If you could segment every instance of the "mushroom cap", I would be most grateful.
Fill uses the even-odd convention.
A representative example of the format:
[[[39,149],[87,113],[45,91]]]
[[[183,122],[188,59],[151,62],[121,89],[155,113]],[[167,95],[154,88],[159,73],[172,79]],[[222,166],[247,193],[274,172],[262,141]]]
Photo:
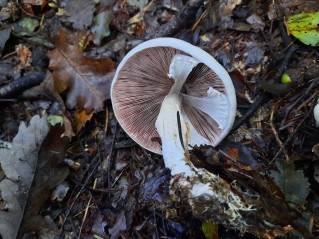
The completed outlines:
[[[228,134],[234,122],[236,111],[236,97],[234,87],[230,77],[226,71],[211,55],[199,48],[179,39],[171,38],[157,38],[143,43],[132,49],[123,59],[117,68],[112,84],[111,91],[111,98],[115,115],[120,125],[131,138],[143,147],[155,153],[161,154],[161,145],[158,139],[159,136],[156,130],[155,123],[164,99],[169,93],[174,83],[174,79],[169,78],[169,74],[173,57],[178,54],[190,56],[200,62],[190,73],[181,92],[183,99],[182,105],[183,117],[188,121],[191,126],[190,145],[201,144],[207,144],[215,146]],[[202,106],[203,102],[209,102],[211,97],[215,97],[224,99],[222,105],[216,105],[216,99],[212,107]],[[200,137],[191,137],[195,129],[200,135]],[[212,108],[216,108],[216,113],[212,113]],[[224,118],[222,124],[220,118]]]

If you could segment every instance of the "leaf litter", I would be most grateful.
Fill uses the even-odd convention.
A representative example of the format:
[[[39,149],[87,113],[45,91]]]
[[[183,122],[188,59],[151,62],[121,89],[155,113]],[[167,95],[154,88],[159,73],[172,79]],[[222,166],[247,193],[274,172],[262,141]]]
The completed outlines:
[[[238,238],[238,233],[214,224],[218,220],[206,221],[195,218],[178,190],[172,199],[168,193],[169,173],[163,167],[161,156],[151,154],[133,143],[116,123],[108,97],[111,77],[102,80],[103,76],[114,69],[114,62],[119,62],[128,50],[146,39],[161,36],[179,37],[200,46],[213,55],[229,70],[235,70],[238,101],[238,114],[233,135],[217,148],[198,146],[193,149],[192,160],[200,167],[205,167],[227,181],[227,185],[250,205],[255,207],[254,211],[242,214],[251,230],[263,238],[271,238],[289,233],[291,238],[318,236],[318,214],[316,210],[318,194],[318,158],[311,150],[319,140],[312,116],[312,108],[318,97],[317,90],[318,55],[313,48],[307,48],[287,35],[286,29],[281,27],[283,16],[293,16],[306,10],[319,11],[314,1],[280,1],[271,3],[258,1],[218,1],[204,5],[202,1],[171,1],[86,1],[88,12],[77,8],[78,1],[63,1],[59,3],[43,1],[26,1],[22,6],[29,18],[45,14],[44,18],[27,31],[25,36],[16,37],[15,32],[2,44],[5,59],[0,61],[2,85],[36,69],[33,60],[36,52],[31,37],[40,33],[44,40],[55,32],[45,33],[54,29],[59,29],[62,23],[66,28],[55,39],[56,49],[50,52],[50,73],[41,85],[24,93],[23,102],[8,103],[21,112],[9,112],[5,109],[5,119],[0,121],[5,130],[1,131],[0,139],[9,141],[17,131],[19,119],[29,119],[45,108],[50,116],[63,118],[63,127],[58,122],[37,152],[49,159],[35,173],[35,183],[46,182],[39,189],[47,196],[39,197],[36,190],[31,192],[24,220],[29,220],[38,227],[26,226],[19,230],[38,232],[46,237],[61,236],[73,238],[111,237],[134,238],[158,238],[162,237],[187,238],[204,238],[204,231],[207,237]],[[11,29],[5,23],[17,22],[27,18],[19,12],[17,6],[10,3],[4,5],[0,15],[5,30]],[[54,192],[61,196],[50,195],[57,184],[62,186],[67,173],[60,164],[51,164],[52,159],[72,165],[67,181],[70,189],[57,187]],[[14,57],[10,54],[17,44],[11,38],[22,44]],[[280,82],[283,74],[289,75],[291,83]],[[107,12],[112,13],[113,19],[102,15]],[[98,28],[93,19],[100,16]],[[76,131],[76,135],[69,145],[68,140]],[[41,64],[42,70],[47,71],[47,65]],[[53,21],[57,15],[63,16],[57,21]],[[243,238],[255,238],[250,233]],[[39,223],[44,217],[46,226]],[[94,114],[106,107],[107,110]],[[189,8],[198,4],[198,8]]]

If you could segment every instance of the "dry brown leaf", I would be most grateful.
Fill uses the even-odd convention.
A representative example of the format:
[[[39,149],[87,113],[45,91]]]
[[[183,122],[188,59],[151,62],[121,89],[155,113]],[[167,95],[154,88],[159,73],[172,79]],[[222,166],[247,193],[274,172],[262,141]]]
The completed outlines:
[[[15,47],[15,51],[20,61],[20,65],[22,69],[23,68],[31,65],[30,62],[31,62],[32,52],[24,45],[22,44],[20,44]]]
[[[90,120],[93,115],[94,112],[92,111],[89,113],[85,113],[87,112],[83,110],[81,111],[76,111],[75,115],[76,125],[76,129],[78,133],[82,127],[83,127],[86,122]]]
[[[102,110],[104,100],[109,98],[110,94],[110,88],[112,79],[113,78],[107,75],[114,67],[114,62],[110,59],[95,59],[83,56],[83,50],[78,44],[81,37],[79,34],[72,34],[68,32],[63,28],[61,28],[60,32],[55,41],[56,45],[56,49],[48,53],[50,60],[50,69],[53,70],[52,74],[55,81],[55,88],[59,93],[68,89],[67,101],[66,103],[67,107],[72,108],[76,106],[77,110],[81,110],[84,109],[88,113],[93,110],[97,111]]]

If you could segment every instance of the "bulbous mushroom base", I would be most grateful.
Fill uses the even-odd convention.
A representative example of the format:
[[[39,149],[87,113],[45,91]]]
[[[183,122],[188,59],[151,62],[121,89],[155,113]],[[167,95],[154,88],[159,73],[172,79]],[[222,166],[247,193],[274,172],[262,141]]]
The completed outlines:
[[[278,236],[282,236],[292,231],[293,227],[284,221],[272,221],[272,216],[268,215],[267,210],[261,206],[265,205],[269,202],[260,202],[264,199],[258,198],[254,200],[247,198],[227,181],[203,168],[197,168],[188,160],[189,156],[185,152],[185,159],[179,162],[174,163],[177,168],[179,164],[184,167],[188,167],[188,172],[192,172],[192,176],[185,176],[184,173],[173,175],[170,184],[170,193],[172,200],[180,201],[181,198],[187,201],[191,208],[193,216],[201,220],[212,220],[229,228],[238,229],[241,233],[250,232],[262,238],[273,238]]]

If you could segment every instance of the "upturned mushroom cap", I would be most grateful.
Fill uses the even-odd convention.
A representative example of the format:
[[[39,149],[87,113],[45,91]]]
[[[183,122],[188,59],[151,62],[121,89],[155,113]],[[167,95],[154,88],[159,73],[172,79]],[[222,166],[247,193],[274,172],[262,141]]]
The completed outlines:
[[[236,97],[232,82],[227,72],[213,57],[201,49],[181,40],[173,38],[157,38],[143,43],[131,50],[119,64],[112,83],[111,96],[115,115],[122,127],[131,138],[143,147],[155,153],[161,154],[161,145],[158,139],[159,135],[155,126],[156,121],[159,115],[162,103],[167,96],[178,101],[178,111],[189,128],[189,137],[188,144],[192,146],[203,144],[216,145],[227,135],[233,124],[236,111]]]

